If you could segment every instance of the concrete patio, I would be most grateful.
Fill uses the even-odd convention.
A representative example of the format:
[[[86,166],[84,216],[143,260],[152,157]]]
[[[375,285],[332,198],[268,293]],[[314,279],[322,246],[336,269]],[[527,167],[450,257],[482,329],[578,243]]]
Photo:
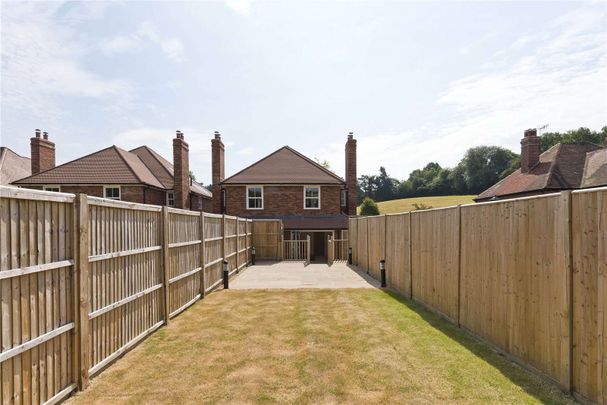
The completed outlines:
[[[305,264],[301,262],[294,262],[284,261],[282,262],[262,262],[248,268],[230,282],[230,289],[297,289],[308,288],[331,289],[360,288],[379,288],[379,283],[368,275],[345,263],[335,263],[331,266],[320,263]]]

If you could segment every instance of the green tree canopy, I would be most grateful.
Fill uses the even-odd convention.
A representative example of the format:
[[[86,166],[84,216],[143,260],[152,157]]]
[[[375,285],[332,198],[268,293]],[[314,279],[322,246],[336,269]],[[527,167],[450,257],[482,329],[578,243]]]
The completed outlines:
[[[360,214],[364,216],[377,215],[380,213],[377,205],[374,200],[368,197],[365,197],[361,205],[361,210]]]

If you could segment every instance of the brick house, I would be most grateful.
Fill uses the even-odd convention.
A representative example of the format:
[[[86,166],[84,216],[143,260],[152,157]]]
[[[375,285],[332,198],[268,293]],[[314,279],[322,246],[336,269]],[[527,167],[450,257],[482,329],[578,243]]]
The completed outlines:
[[[586,142],[574,144],[557,144],[541,154],[540,139],[535,129],[527,129],[521,142],[521,168],[503,179],[477,196],[474,201],[478,202],[550,193],[566,190],[607,186],[607,147]]]
[[[140,203],[173,206],[179,208],[210,211],[212,207],[212,194],[200,184],[190,179],[189,172],[189,148],[182,133],[178,130],[173,142],[173,164],[146,145],[127,151],[116,146],[112,146],[55,167],[55,144],[50,141],[46,132],[40,137],[40,131],[36,129],[35,136],[31,138],[31,175],[11,183],[20,187],[74,193],[84,193],[93,196]]]
[[[288,146],[283,147],[225,179],[225,148],[220,135],[216,131],[212,144],[212,176],[214,201],[213,212],[259,219],[282,219],[285,239],[305,239],[309,235],[311,239],[311,256],[317,260],[326,260],[328,235],[341,239],[348,226],[348,216],[356,214],[357,183],[356,170],[356,141],[351,132],[348,136],[345,148],[346,180]]]

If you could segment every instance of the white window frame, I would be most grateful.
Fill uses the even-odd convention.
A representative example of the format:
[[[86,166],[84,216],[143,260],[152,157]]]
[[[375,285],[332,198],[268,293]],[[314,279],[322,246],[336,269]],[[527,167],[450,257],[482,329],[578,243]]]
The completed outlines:
[[[347,194],[348,190],[346,189],[341,189],[340,192],[340,203],[341,207],[346,207],[347,205]]]
[[[61,192],[61,188],[60,185],[53,185],[47,184],[49,185],[43,185],[43,190],[46,191],[57,192]],[[50,190],[52,189],[58,189],[56,190]]]
[[[103,198],[105,198],[120,201],[121,199],[121,187],[118,185],[104,185],[103,188]],[[106,189],[114,189],[112,188],[117,188],[118,190],[118,198],[111,197],[107,197],[106,194]]]
[[[319,185],[305,185],[307,186],[303,186],[303,209],[306,210],[320,210],[321,208],[321,186]],[[318,189],[318,207],[306,207],[306,198],[307,200],[306,193],[306,189],[310,189],[308,188],[313,188]]]
[[[175,201],[175,197],[174,190],[168,190],[166,193],[166,205],[169,207],[174,207]],[[170,204],[170,200],[169,195],[171,195],[173,196],[172,201],[173,199],[173,204]]]
[[[246,188],[246,197],[245,202],[247,211],[248,210],[263,210],[264,208],[264,187],[261,185],[247,185]],[[261,207],[259,208],[250,208],[249,203],[249,189],[251,189],[252,188],[257,188],[261,189]],[[258,197],[250,197],[253,198],[258,199]]]

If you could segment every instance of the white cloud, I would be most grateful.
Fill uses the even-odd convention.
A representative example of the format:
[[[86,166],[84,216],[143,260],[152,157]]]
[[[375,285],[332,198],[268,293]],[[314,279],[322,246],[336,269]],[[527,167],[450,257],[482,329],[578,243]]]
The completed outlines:
[[[452,117],[434,128],[417,128],[398,134],[382,134],[358,137],[359,174],[376,173],[381,163],[391,175],[404,179],[413,170],[433,160],[447,166],[455,165],[469,147],[486,144],[507,146],[518,153],[520,139],[525,129],[548,124],[551,131],[564,131],[584,126],[597,130],[607,124],[607,46],[605,26],[605,12],[599,7],[584,7],[543,26],[536,34],[523,33],[508,49],[497,52],[494,56],[496,63],[451,83],[437,99],[435,115]],[[319,149],[317,157],[329,160],[338,173],[343,173],[343,144],[335,144],[325,151]]]
[[[226,5],[230,8],[238,13],[243,14],[249,14],[250,12],[253,0],[225,0]]]
[[[15,111],[25,111],[33,117],[47,122],[57,118],[62,114],[57,105],[58,97],[64,96],[83,97],[105,100],[111,99],[114,105],[128,104],[133,96],[130,84],[124,80],[104,78],[85,68],[83,62],[87,50],[75,41],[77,26],[83,19],[101,16],[103,12],[103,7],[88,8],[81,12],[77,6],[61,17],[56,14],[62,5],[55,3],[16,3],[7,2],[2,4],[2,91],[3,105],[8,106]]]
[[[156,45],[165,55],[170,60],[176,63],[180,63],[184,61],[184,52],[185,48],[181,40],[175,37],[170,37],[164,38],[158,31],[153,23],[147,21],[140,24],[139,28],[134,32],[127,35],[118,35],[101,41],[99,46],[103,54],[107,56],[112,56],[116,54],[138,51],[142,50],[149,43]]]

